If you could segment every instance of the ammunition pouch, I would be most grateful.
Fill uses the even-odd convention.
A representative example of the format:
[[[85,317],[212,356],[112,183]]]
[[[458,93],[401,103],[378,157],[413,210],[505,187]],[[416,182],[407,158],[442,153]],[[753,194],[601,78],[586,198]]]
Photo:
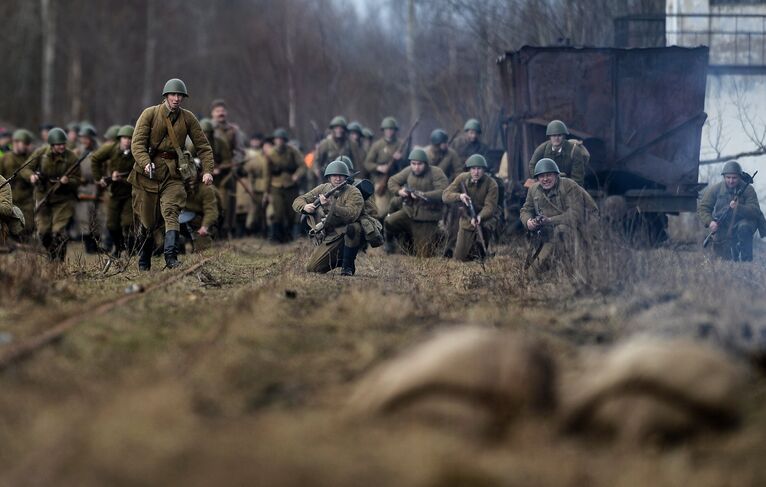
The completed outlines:
[[[196,185],[198,172],[197,171],[197,167],[189,151],[183,151],[178,160],[178,172],[186,187],[190,189]]]
[[[359,221],[362,227],[365,239],[370,246],[374,248],[383,245],[384,241],[384,238],[382,234],[382,225],[379,220],[364,215]]]

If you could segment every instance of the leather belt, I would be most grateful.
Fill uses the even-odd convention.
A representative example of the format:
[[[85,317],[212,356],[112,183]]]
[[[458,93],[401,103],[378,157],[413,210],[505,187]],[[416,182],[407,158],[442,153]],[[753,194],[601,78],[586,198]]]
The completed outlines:
[[[177,153],[175,152],[158,151],[156,155],[158,157],[165,159],[177,160],[178,158]]]

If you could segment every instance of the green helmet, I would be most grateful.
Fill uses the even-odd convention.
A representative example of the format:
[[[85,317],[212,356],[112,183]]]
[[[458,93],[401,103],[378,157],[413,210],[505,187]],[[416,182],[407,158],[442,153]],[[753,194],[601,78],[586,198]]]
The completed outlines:
[[[272,133],[272,138],[276,139],[277,138],[281,138],[288,142],[289,138],[289,135],[286,129],[282,128],[278,128]]]
[[[730,160],[725,163],[721,172],[721,175],[731,174],[735,174],[741,177],[742,173],[742,167],[738,162],[734,160]]]
[[[104,138],[108,140],[115,140],[117,136],[118,137],[117,133],[121,127],[120,125],[113,125],[109,127],[108,128],[104,134]]]
[[[353,161],[347,156],[343,155],[338,158],[338,159],[346,164],[349,170],[349,171],[353,171],[354,169]]]
[[[343,127],[344,129],[347,128],[347,120],[342,116],[335,116],[331,121],[329,125],[329,128],[333,128],[339,126]]]
[[[350,132],[357,132],[361,137],[363,134],[363,129],[360,123],[356,121],[352,121],[354,122],[349,123],[346,129]]]
[[[557,120],[552,120],[547,126],[546,132],[546,136],[559,135],[569,135],[568,129],[564,122]]]
[[[79,136],[96,137],[97,133],[95,127],[89,124],[85,123],[83,123],[80,127],[79,133],[78,134]]]
[[[448,135],[445,130],[439,129],[435,129],[431,134],[430,138],[432,145],[439,145],[448,142]]]
[[[80,126],[78,122],[71,122],[66,125],[67,132],[68,131],[70,131],[79,132]]]
[[[481,167],[487,170],[488,166],[485,158],[479,154],[474,154],[468,158],[465,164],[466,168],[477,167]]]
[[[134,127],[131,125],[125,125],[121,127],[120,127],[116,135],[118,137],[130,137],[132,138],[134,130]]]
[[[362,131],[362,136],[368,139],[372,139],[374,138],[374,134],[370,128],[364,127]]]
[[[14,131],[12,135],[12,141],[21,141],[25,143],[31,143],[32,139],[31,133],[25,129],[19,129]]]
[[[411,151],[409,155],[408,160],[413,161],[419,161],[424,163],[428,163],[428,159],[426,154],[424,150],[415,148]]]
[[[169,94],[174,93],[181,94],[186,97],[189,97],[188,92],[185,84],[182,80],[175,78],[170,79],[165,83],[162,94],[163,97]]]
[[[481,133],[481,125],[479,121],[476,119],[472,118],[468,120],[467,120],[465,124],[463,129],[464,131],[473,130],[479,133]]]
[[[340,175],[348,177],[351,174],[348,167],[344,161],[339,159],[329,163],[324,172],[324,176],[327,177],[334,175]]]
[[[399,126],[397,121],[394,117],[388,116],[390,117],[386,117],[382,120],[380,128],[383,129],[393,129],[398,130]]]
[[[214,131],[214,127],[212,121],[208,118],[204,118],[199,121],[201,129],[206,133],[209,133]]]
[[[58,127],[54,127],[56,128],[51,129],[48,133],[47,143],[50,145],[65,144],[67,143],[67,138],[66,134],[63,129]]]
[[[534,177],[537,177],[542,174],[549,173],[553,173],[560,174],[560,171],[555,161],[549,158],[541,158],[536,164],[534,168]]]

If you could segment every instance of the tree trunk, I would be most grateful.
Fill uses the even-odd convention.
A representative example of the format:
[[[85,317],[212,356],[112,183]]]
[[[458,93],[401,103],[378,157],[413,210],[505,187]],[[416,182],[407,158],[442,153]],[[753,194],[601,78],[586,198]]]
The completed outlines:
[[[42,120],[46,123],[50,122],[53,118],[53,100],[54,78],[55,49],[56,41],[55,18],[55,12],[50,0],[41,0],[42,46],[43,46],[41,95],[42,105]]]
[[[146,0],[146,41],[144,55],[144,68],[143,87],[142,102],[144,107],[152,105],[155,98],[159,90],[153,85],[156,44],[156,36],[154,8],[154,0]]]
[[[413,123],[419,116],[419,111],[417,95],[416,78],[415,51],[415,25],[416,21],[415,14],[415,0],[408,0],[408,9],[406,27],[407,27],[406,44],[407,71],[409,100],[410,108],[410,119]]]
[[[294,69],[295,59],[293,49],[295,23],[292,15],[291,2],[286,0],[284,3],[285,7],[285,43],[287,67],[288,110],[288,123],[291,133],[295,134],[297,127],[297,104],[294,74]]]
[[[75,46],[72,50],[69,67],[68,88],[70,103],[70,117],[74,120],[80,120],[83,118],[82,95],[82,58],[79,46]],[[78,42],[74,40],[72,42]]]

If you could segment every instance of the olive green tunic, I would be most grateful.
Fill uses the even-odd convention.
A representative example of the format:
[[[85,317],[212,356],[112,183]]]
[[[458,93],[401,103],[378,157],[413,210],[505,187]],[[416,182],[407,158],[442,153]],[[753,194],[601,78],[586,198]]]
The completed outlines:
[[[543,158],[549,158],[555,161],[561,171],[562,175],[572,180],[582,187],[584,184],[585,170],[588,165],[590,158],[590,154],[581,142],[577,140],[565,140],[558,151],[554,150],[550,141],[544,142],[537,147],[530,160],[528,165],[529,177],[533,179],[534,167],[539,160]]]
[[[475,183],[467,171],[458,175],[444,192],[443,199],[444,203],[460,203],[460,206],[464,206],[459,195],[463,193],[462,184],[465,184],[467,193],[471,200],[475,210],[480,219],[485,243],[488,242],[488,238],[496,226],[496,214],[498,206],[498,187],[496,181],[485,173]],[[453,257],[457,260],[466,261],[478,253],[476,229],[472,224],[468,211],[466,210],[461,212],[456,243]]]

